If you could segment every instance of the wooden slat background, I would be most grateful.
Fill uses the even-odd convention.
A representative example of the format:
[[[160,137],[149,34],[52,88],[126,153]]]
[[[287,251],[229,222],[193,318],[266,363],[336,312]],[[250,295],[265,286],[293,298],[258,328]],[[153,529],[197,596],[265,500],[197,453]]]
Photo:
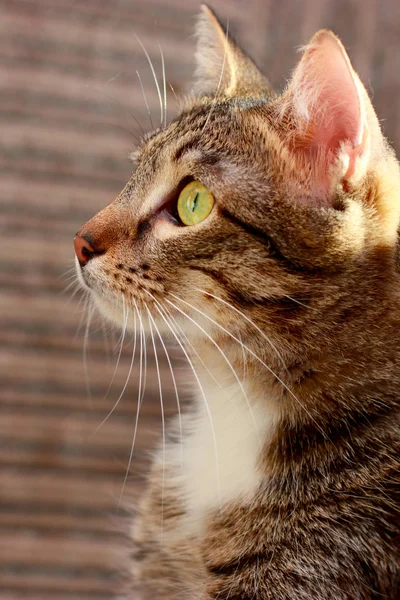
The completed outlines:
[[[69,302],[62,276],[73,264],[72,238],[79,225],[115,197],[130,174],[129,152],[134,148],[138,129],[134,116],[146,130],[148,119],[136,72],[140,73],[155,121],[159,111],[154,82],[135,35],[139,36],[160,71],[159,43],[164,51],[168,80],[178,93],[189,82],[193,67],[193,26],[198,2],[174,0],[0,0],[0,269],[1,273],[0,388],[0,600],[91,599],[112,598],[118,589],[119,571],[127,540],[127,509],[118,507],[134,428],[138,371],[135,367],[123,398],[109,420],[95,433],[120,393],[129,369],[131,345],[127,342],[109,395],[105,398],[116,360],[115,343],[108,331],[105,341],[96,320],[90,327],[88,364],[91,398],[87,394],[82,354],[84,325],[76,336],[83,306],[76,297]],[[389,139],[400,149],[400,113],[397,100],[400,95],[400,3],[396,0],[216,0],[212,3],[279,89],[283,86],[296,60],[295,49],[321,27],[331,27],[341,36],[370,93]],[[138,438],[124,500],[130,499],[132,510],[143,487],[149,453],[160,433],[160,412],[154,361],[150,351],[147,393],[142,411]],[[160,353],[168,415],[175,410],[166,362]],[[174,114],[174,97],[169,93],[170,116]]]

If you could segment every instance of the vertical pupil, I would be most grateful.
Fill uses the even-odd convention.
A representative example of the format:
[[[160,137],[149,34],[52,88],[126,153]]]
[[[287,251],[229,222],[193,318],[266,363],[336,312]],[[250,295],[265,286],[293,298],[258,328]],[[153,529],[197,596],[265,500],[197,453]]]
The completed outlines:
[[[196,207],[197,202],[199,194],[199,192],[196,192],[194,199],[193,199],[191,208],[192,212],[194,212]]]

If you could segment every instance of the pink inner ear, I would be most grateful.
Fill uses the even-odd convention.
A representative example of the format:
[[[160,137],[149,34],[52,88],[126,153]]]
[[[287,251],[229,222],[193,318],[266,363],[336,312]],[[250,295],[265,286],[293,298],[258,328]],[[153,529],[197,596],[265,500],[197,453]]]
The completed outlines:
[[[363,135],[360,92],[348,58],[339,41],[330,32],[322,31],[312,40],[295,72],[290,88],[292,94],[295,119],[299,119],[298,132],[303,140],[299,145],[323,152],[326,158],[332,160],[332,152],[335,156],[340,146],[344,145],[352,164],[360,150]]]

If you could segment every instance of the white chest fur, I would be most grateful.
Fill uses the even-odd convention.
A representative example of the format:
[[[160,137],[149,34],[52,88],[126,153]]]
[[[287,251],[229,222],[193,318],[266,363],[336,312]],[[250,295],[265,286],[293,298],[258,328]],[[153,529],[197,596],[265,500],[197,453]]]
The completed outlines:
[[[236,385],[221,389],[209,383],[204,386],[204,394],[198,395],[198,412],[192,423],[192,431],[185,439],[183,445],[183,463],[182,467],[183,487],[188,513],[200,519],[207,511],[217,509],[223,504],[251,494],[259,485],[263,476],[259,466],[260,455],[271,434],[276,414],[264,399],[246,397],[240,387]]]

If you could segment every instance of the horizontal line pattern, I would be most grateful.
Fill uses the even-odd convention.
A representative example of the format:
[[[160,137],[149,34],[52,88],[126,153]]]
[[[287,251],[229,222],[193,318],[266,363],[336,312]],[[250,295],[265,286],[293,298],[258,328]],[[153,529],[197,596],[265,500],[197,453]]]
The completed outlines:
[[[113,598],[119,588],[120,572],[128,544],[128,524],[142,490],[152,451],[160,438],[161,422],[157,380],[153,352],[149,343],[149,373],[133,461],[122,505],[118,504],[130,450],[136,414],[138,367],[134,368],[123,399],[105,424],[98,428],[118,398],[130,367],[132,343],[127,339],[111,389],[105,397],[114,370],[119,332],[108,332],[104,340],[98,319],[92,324],[87,362],[91,396],[88,396],[82,353],[84,323],[76,336],[84,305],[75,298],[71,300],[66,271],[73,266],[72,237],[79,226],[118,194],[133,168],[127,158],[149,121],[136,73],[139,69],[155,123],[159,114],[158,98],[148,65],[134,36],[138,35],[148,50],[160,75],[159,42],[165,55],[168,80],[178,92],[189,83],[193,67],[193,26],[197,2],[150,0],[3,0],[0,21],[0,128],[0,289],[0,600],[96,600]],[[282,87],[295,61],[294,48],[304,43],[318,27],[331,27],[342,37],[368,87],[373,90],[375,107],[394,146],[400,146],[400,122],[395,101],[400,91],[400,54],[398,50],[400,11],[398,2],[315,0],[251,0],[245,3],[214,0],[214,8],[225,17],[277,88]],[[173,386],[165,357],[160,353],[167,417],[177,412]],[[172,348],[181,381],[187,377],[181,353]],[[169,115],[175,114],[175,96],[168,90]]]

